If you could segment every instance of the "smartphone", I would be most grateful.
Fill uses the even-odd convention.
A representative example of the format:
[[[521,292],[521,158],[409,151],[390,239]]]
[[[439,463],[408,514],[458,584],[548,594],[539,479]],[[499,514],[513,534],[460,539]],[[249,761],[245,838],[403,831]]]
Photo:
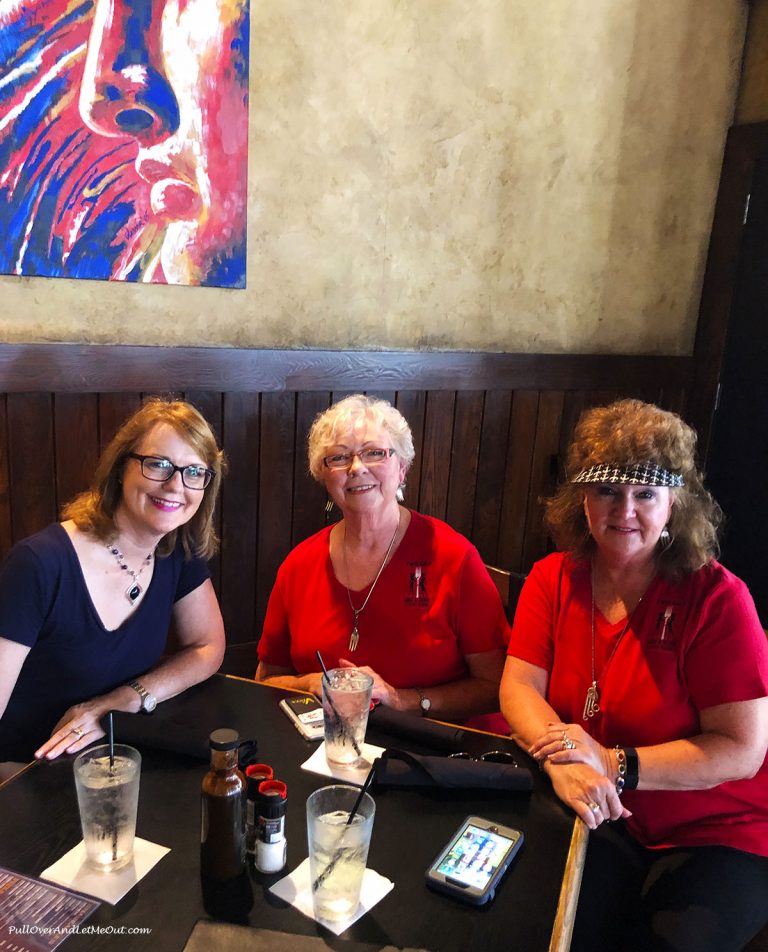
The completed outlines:
[[[319,700],[311,695],[301,696],[297,695],[296,697],[286,698],[280,701],[279,705],[305,739],[312,741],[324,738],[323,708]]]
[[[523,842],[522,832],[477,816],[469,816],[426,872],[426,884],[436,890],[447,893],[472,904],[481,905],[493,900],[497,886]]]

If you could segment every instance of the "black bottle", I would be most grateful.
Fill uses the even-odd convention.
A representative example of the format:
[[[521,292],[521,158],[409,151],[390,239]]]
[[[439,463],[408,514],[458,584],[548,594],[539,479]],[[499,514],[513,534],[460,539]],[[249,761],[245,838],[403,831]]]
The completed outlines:
[[[219,729],[210,734],[211,766],[202,783],[201,854],[201,875],[211,880],[225,881],[236,878],[243,870],[245,863],[245,779],[238,767],[239,734],[233,729]]]

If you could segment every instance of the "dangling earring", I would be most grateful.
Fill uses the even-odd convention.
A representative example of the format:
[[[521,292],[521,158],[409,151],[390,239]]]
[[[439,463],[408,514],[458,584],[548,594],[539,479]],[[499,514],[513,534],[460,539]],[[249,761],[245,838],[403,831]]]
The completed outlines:
[[[398,486],[396,493],[396,499],[399,503],[404,501],[404,493],[405,481]]]
[[[671,545],[673,541],[673,537],[671,534],[667,524],[662,530],[660,534],[659,541],[659,545],[662,550],[666,549]]]

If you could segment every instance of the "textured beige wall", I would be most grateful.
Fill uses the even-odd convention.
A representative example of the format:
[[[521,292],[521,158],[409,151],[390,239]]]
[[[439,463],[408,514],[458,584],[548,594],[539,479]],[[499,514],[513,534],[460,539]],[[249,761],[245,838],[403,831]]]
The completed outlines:
[[[529,352],[688,353],[691,345],[725,132],[731,120],[746,20],[745,0],[376,0],[270,1],[252,0],[249,263],[247,291],[138,286],[57,280],[0,278],[5,339],[278,347],[482,349]]]

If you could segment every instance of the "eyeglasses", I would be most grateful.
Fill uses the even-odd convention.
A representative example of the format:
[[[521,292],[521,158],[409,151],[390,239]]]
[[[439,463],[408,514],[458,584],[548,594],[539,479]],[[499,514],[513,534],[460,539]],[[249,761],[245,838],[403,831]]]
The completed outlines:
[[[356,456],[366,466],[377,465],[383,463],[396,453],[395,449],[391,448],[387,449],[383,448],[368,448],[355,453],[343,453],[330,455],[324,458],[323,462],[326,467],[332,470],[344,470],[350,468]]]
[[[497,750],[493,750],[476,757],[468,752],[457,752],[449,755],[449,759],[454,759],[469,760],[479,762],[506,764],[517,767],[519,766],[513,754],[507,751]]]
[[[140,461],[142,475],[148,479],[159,482],[167,482],[178,471],[181,475],[182,483],[186,488],[201,491],[205,489],[216,474],[213,470],[197,464],[189,464],[185,466],[178,466],[167,458],[128,453],[128,457]]]

